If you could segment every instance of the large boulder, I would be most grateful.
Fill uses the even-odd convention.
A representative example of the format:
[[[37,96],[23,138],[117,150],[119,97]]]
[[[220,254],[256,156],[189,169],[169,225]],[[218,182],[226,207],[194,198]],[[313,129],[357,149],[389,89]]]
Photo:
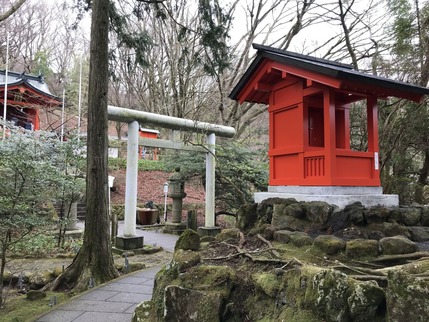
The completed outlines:
[[[295,246],[299,247],[308,246],[313,244],[313,240],[308,234],[304,232],[294,231],[289,234],[290,238],[290,243]]]
[[[274,232],[274,240],[283,243],[289,243],[290,239],[290,235],[291,231],[287,230],[279,230]]]
[[[224,241],[229,240],[238,241],[240,238],[240,229],[236,228],[225,228],[227,229],[223,229],[216,237],[217,240],[220,241]]]
[[[304,219],[294,217],[288,215],[284,213],[285,208],[280,205],[274,205],[272,224],[273,227],[278,230],[288,229],[293,230],[297,230],[302,231],[309,227],[309,222]]]
[[[180,272],[182,272],[193,266],[197,265],[200,261],[201,259],[199,253],[197,252],[192,251],[188,250],[179,249],[174,253],[173,258],[174,261],[177,265],[179,273]]]
[[[186,229],[181,235],[177,241],[175,246],[175,250],[181,249],[186,250],[192,250],[194,251],[199,250],[200,246],[200,237],[198,233],[191,229]]]
[[[237,212],[237,217],[236,226],[241,230],[247,231],[248,230],[254,227],[258,219],[258,211],[257,213],[258,204],[254,203],[252,204],[247,204],[240,207]]]
[[[354,203],[346,206],[343,211],[349,220],[350,223],[354,225],[363,225],[364,223],[364,217],[365,207],[360,203],[362,202],[356,202]]]
[[[400,224],[403,224],[404,222],[404,217],[403,212],[399,209],[401,208],[393,207],[395,208],[391,208],[388,214],[387,220],[388,222],[392,222]]]
[[[329,217],[331,214],[334,208],[334,206],[325,202],[316,201],[312,201],[310,202],[303,202],[301,207],[305,209],[305,215],[309,221],[319,224],[324,225],[328,222]]]
[[[351,258],[374,257],[378,256],[379,252],[379,245],[378,241],[374,240],[356,239],[352,240],[351,240],[346,243],[346,255]]]
[[[295,199],[291,198],[284,199],[280,198],[270,198],[263,201],[258,205],[257,210],[259,221],[262,223],[272,223],[274,215],[274,208],[278,209],[277,210],[277,216],[285,215],[284,210],[286,207],[292,204],[296,204],[299,202]]]
[[[339,209],[340,208],[335,208],[332,212],[326,224],[326,226],[330,231],[334,233],[338,231],[342,230],[346,228],[350,225],[349,214],[349,213]]]
[[[421,211],[421,215],[420,222],[422,226],[429,226],[429,209],[426,205],[426,207],[422,207]]]
[[[378,321],[380,318],[380,309],[384,306],[385,300],[384,291],[374,282],[359,282],[338,271],[332,270],[324,270],[314,276],[313,281],[313,287],[316,292],[315,299],[315,310],[327,321],[349,322],[350,321],[364,322],[369,321]]]
[[[418,251],[418,246],[413,242],[406,238],[402,236],[395,236],[393,237],[388,237],[382,238],[379,242],[382,254],[386,255],[405,254],[412,253]]]
[[[415,242],[422,242],[429,241],[429,227],[421,226],[409,226],[407,228],[410,233],[411,237],[411,240]]]
[[[257,289],[261,291],[267,295],[272,298],[276,298],[278,294],[282,288],[282,283],[280,283],[279,277],[275,274],[271,273],[263,272],[261,273],[254,273],[252,276],[252,280],[255,285]]]
[[[303,218],[305,217],[305,213],[304,210],[299,203],[293,203],[287,206],[286,205],[285,211],[284,209],[286,215],[291,216],[297,218]]]
[[[380,231],[387,237],[391,237],[399,235],[401,235],[405,237],[410,238],[410,234],[407,228],[404,226],[394,222],[393,223],[387,222],[385,222],[380,225],[382,226],[378,226]]]
[[[388,217],[389,213],[388,209],[384,207],[373,207],[368,209],[364,212],[365,224],[378,223],[382,223],[386,221]]]
[[[212,322],[221,321],[222,313],[222,304],[223,302],[221,294],[217,292],[195,290],[173,285],[168,285],[165,290],[165,306],[164,317],[165,321],[188,322],[193,321],[197,322],[204,321],[208,321]]]
[[[351,289],[350,294],[347,300],[350,313],[351,320],[355,322],[361,322],[374,321],[379,309],[384,306],[385,300],[385,294],[383,289],[374,281],[364,281],[366,282],[353,283],[350,289]]]
[[[39,300],[45,298],[47,296],[46,293],[38,290],[29,290],[26,295],[26,299],[32,301]]]
[[[325,317],[327,321],[331,321],[346,322],[350,321],[350,316],[347,302],[349,291],[349,285],[347,276],[339,271],[333,270],[324,270],[313,277],[313,283],[317,296],[314,304],[316,309]]]
[[[419,224],[421,216],[421,212],[420,208],[409,207],[406,208],[400,208],[401,211],[403,215],[404,224],[408,226],[415,226]]]
[[[36,290],[41,288],[46,285],[54,279],[53,275],[51,271],[45,270],[47,271],[34,272],[36,273],[32,274],[29,278],[30,289],[32,289]]]
[[[429,313],[429,281],[421,278],[412,277],[407,273],[400,270],[394,270],[388,274],[388,282],[386,294],[387,314],[388,321],[396,321],[400,322],[404,321],[423,322],[428,321]]]
[[[345,250],[346,245],[345,241],[337,237],[330,235],[320,235],[314,239],[314,245],[318,247],[320,249],[325,253],[329,255],[337,254],[338,253]]]

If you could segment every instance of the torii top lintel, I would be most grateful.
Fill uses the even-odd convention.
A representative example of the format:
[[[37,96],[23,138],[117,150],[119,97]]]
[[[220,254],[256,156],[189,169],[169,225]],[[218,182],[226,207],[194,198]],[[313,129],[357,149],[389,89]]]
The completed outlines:
[[[349,65],[295,53],[253,43],[254,48],[258,50],[256,57],[241,79],[230,94],[230,98],[237,100],[241,103],[250,102],[268,104],[270,94],[274,85],[284,80],[300,78],[306,80],[306,86],[310,87],[314,84],[325,86],[347,94],[344,98],[349,102],[360,100],[368,96],[372,96],[378,98],[397,97],[419,102],[423,96],[429,94],[428,88],[418,86],[356,71]]]

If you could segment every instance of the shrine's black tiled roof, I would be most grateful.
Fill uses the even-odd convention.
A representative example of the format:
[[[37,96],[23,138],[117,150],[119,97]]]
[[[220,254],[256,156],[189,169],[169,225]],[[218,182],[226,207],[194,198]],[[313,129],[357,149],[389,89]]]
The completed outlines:
[[[313,57],[258,44],[253,44],[253,47],[258,51],[256,57],[240,80],[229,95],[231,99],[237,100],[240,93],[256,71],[265,58],[270,60],[317,73],[335,78],[339,80],[344,80],[386,89],[390,91],[398,90],[403,92],[407,92],[411,94],[424,95],[429,94],[429,88],[418,86],[373,75],[364,73],[353,69],[351,65],[349,65],[323,59]]]

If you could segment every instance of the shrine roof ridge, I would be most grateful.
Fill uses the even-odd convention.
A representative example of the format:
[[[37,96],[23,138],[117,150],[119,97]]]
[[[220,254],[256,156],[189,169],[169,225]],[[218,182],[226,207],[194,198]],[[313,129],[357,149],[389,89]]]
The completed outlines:
[[[39,76],[29,74],[12,71],[8,70],[7,81],[6,79],[6,72],[4,69],[0,71],[0,88],[5,88],[6,81],[8,86],[24,84],[36,91],[42,94],[61,102],[60,98],[51,93],[47,85],[44,81],[43,75],[37,75]]]
[[[391,90],[400,90],[421,95],[425,95],[429,94],[429,88],[415,85],[374,75],[361,72],[356,70],[350,65],[329,60],[306,55],[257,44],[253,44],[253,48],[257,49],[257,55],[242,77],[228,96],[234,100],[238,100],[240,93],[244,88],[258,68],[263,62],[266,59],[325,75],[341,80],[352,81],[373,86],[377,86]]]

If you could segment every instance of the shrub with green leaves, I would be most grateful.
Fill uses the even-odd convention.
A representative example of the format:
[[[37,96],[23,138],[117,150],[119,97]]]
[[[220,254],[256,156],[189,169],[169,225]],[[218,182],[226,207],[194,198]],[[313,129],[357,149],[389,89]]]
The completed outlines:
[[[216,207],[218,211],[223,211],[235,213],[240,206],[253,201],[253,193],[256,191],[266,191],[268,184],[268,163],[265,161],[260,161],[260,156],[257,151],[253,151],[237,142],[228,142],[216,146],[216,177],[215,181],[216,201]],[[166,157],[166,169],[172,170],[176,166],[180,166],[182,175],[187,179],[198,176],[202,178],[205,185],[205,153],[197,153],[183,152]]]
[[[3,276],[8,251],[17,243],[27,241],[30,236],[37,232],[41,232],[48,225],[52,222],[52,201],[65,186],[68,191],[72,185],[67,185],[73,176],[68,176],[65,165],[69,163],[68,155],[65,150],[68,143],[60,141],[50,133],[30,131],[19,128],[12,128],[10,136],[0,141],[0,305],[2,296]],[[78,170],[74,169],[74,174]]]

